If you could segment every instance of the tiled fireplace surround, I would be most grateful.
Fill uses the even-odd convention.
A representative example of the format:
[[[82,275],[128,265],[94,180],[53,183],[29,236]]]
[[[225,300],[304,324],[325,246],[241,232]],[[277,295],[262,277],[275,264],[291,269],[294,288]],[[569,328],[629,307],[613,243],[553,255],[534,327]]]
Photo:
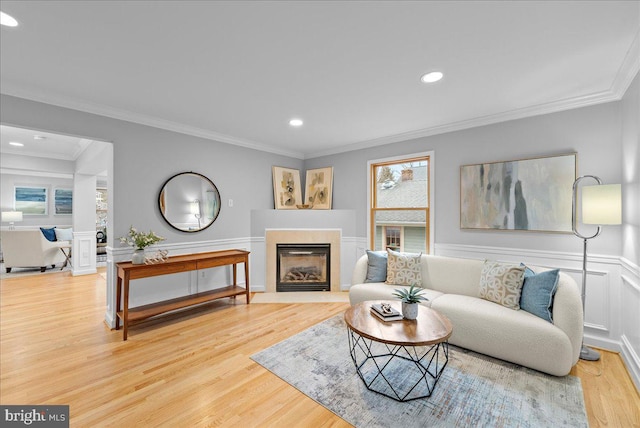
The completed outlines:
[[[254,277],[255,291],[260,291],[260,283],[264,284],[263,292],[276,292],[276,275],[277,253],[276,244],[281,243],[329,243],[331,247],[331,261],[330,288],[331,292],[340,291],[349,283],[350,272],[342,272],[341,265],[353,266],[356,257],[355,230],[355,212],[351,210],[257,210],[252,212],[251,221],[252,236],[264,236],[264,246],[252,244],[252,271],[261,270]],[[260,267],[259,259],[264,260],[264,266]]]
[[[277,256],[276,245],[284,243],[292,244],[327,243],[331,244],[330,255],[330,288],[331,292],[340,291],[340,263],[341,229],[270,229],[265,231],[266,259],[266,273],[265,282],[266,292],[276,292],[276,270]]]

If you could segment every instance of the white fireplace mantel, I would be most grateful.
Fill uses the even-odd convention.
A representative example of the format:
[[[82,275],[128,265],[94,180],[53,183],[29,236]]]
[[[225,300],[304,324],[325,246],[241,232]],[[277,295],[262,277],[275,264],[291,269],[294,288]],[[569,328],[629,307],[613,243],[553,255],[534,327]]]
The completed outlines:
[[[349,289],[350,275],[357,256],[355,233],[356,229],[355,210],[252,210],[251,214],[252,256],[252,290],[270,292],[275,291],[275,259],[267,249],[274,245],[274,238],[279,239],[284,235],[297,240],[296,242],[317,242],[317,238],[332,244],[331,290],[335,291]]]

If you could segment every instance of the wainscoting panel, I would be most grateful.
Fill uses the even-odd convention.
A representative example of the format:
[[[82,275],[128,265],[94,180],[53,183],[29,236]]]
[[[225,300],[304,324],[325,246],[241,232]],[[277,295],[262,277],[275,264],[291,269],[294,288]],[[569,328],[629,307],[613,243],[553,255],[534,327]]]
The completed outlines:
[[[96,273],[96,235],[94,231],[90,231],[88,232],[74,232],[73,235],[72,262],[72,274],[75,276]]]
[[[622,357],[635,383],[637,389],[640,391],[640,268],[627,260],[622,258],[622,276],[621,274],[622,286],[620,311],[621,321],[621,329]]]
[[[619,317],[621,284],[620,275],[620,258],[612,256],[590,255],[588,260],[587,273],[585,320],[585,343],[595,346],[616,351],[621,351],[620,336],[621,338],[620,326],[621,322]],[[581,290],[582,278],[582,254],[522,249],[476,246],[452,244],[436,244],[435,251],[437,255],[455,257],[496,260],[517,263],[523,263],[548,268],[558,268],[573,278]]]

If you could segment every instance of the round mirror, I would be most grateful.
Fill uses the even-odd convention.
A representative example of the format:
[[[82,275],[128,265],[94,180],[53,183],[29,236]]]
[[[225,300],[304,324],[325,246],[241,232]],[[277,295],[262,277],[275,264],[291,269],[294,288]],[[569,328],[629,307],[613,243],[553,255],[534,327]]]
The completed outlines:
[[[160,192],[158,202],[160,212],[165,220],[175,229],[186,232],[197,232],[205,229],[213,223],[219,214],[221,205],[220,195],[216,187],[211,180],[200,174],[192,172],[185,172],[174,175],[165,182]]]

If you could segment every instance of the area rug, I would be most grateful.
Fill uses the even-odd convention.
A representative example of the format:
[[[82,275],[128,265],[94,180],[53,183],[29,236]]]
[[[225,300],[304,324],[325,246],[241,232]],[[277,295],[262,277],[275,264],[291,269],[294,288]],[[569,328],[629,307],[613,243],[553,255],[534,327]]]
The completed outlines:
[[[588,427],[580,378],[572,376],[555,377],[456,347],[450,346],[449,361],[431,397],[402,403],[368,390],[357,374],[349,353],[346,327],[342,315],[337,315],[252,356],[252,359],[349,423],[358,427]]]
[[[341,302],[348,303],[349,301],[348,292],[287,292],[265,293],[257,293],[251,298],[251,303],[312,303],[335,302]]]

